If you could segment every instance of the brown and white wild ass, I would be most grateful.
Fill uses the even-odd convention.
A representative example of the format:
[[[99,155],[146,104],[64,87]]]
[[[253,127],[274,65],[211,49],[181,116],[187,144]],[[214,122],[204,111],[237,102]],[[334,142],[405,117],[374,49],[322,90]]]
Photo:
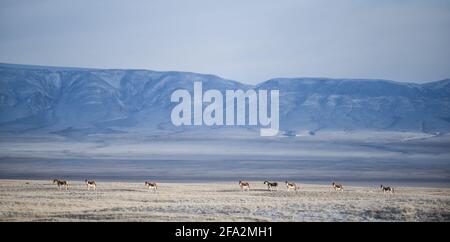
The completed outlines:
[[[286,186],[288,191],[291,189],[294,189],[292,190],[296,191],[298,190],[298,186],[294,183],[291,183],[287,181],[285,181]]]
[[[145,184],[148,188],[149,190],[152,189],[154,190],[152,191],[156,191],[157,189],[157,184],[155,183],[147,182],[146,180]]]
[[[272,191],[272,188],[277,188],[278,184],[279,183],[275,182],[264,181],[264,185],[265,184],[268,186],[268,190],[271,191]]]
[[[343,185],[339,184],[336,184],[334,181],[332,184],[332,185],[335,191],[343,191],[344,187],[343,189]]]
[[[248,190],[248,191],[250,190],[250,186],[248,182],[245,182],[239,181],[239,185],[241,189],[241,191]]]
[[[383,192],[386,193],[394,193],[394,188],[383,186],[385,185],[382,185],[380,186]]]
[[[53,184],[57,184],[59,190],[60,189],[64,186],[67,191],[68,187],[68,182],[66,181],[60,180],[58,179],[54,179],[53,182]]]
[[[87,188],[89,191],[92,186],[93,190],[96,190],[96,182],[93,180],[86,180],[88,179],[85,180],[87,187]]]

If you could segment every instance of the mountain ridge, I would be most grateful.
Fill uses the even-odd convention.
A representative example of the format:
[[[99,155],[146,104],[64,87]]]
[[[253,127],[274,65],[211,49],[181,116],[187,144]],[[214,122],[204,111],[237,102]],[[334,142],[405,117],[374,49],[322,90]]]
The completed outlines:
[[[262,81],[256,84],[248,84],[238,81],[225,78],[215,74],[209,73],[204,73],[185,71],[170,70],[166,71],[162,71],[150,69],[140,68],[108,68],[86,67],[75,67],[55,66],[51,66],[28,64],[16,64],[12,63],[0,62],[0,68],[5,67],[23,69],[45,69],[66,70],[107,71],[146,71],[162,73],[181,73],[201,75],[208,75],[231,81],[238,82],[245,85],[254,86],[258,86],[268,81],[276,79],[292,80],[299,79],[306,79],[335,80],[339,80],[372,81],[376,81],[389,82],[401,84],[424,85],[433,83],[446,82],[450,83],[450,78],[448,78],[426,82],[420,83],[408,82],[391,80],[387,79],[371,78],[341,78],[319,77],[304,76],[294,77],[277,77]]]
[[[169,102],[172,91],[181,88],[192,91],[194,81],[202,81],[204,90],[217,89],[223,92],[228,89],[280,89],[280,128],[285,131],[318,130],[326,129],[335,130],[379,130],[429,132],[450,132],[450,79],[436,81],[419,84],[376,79],[317,78],[311,77],[287,78],[273,78],[255,85],[250,85],[227,79],[211,74],[171,71],[157,71],[137,69],[112,69],[51,67],[0,63],[0,131],[9,131],[46,130],[46,132],[56,132],[69,129],[99,129],[103,132],[110,129],[127,130],[131,128],[140,128],[150,131],[159,130],[163,127],[168,130],[177,130],[181,129],[170,124],[170,111],[174,104]]]

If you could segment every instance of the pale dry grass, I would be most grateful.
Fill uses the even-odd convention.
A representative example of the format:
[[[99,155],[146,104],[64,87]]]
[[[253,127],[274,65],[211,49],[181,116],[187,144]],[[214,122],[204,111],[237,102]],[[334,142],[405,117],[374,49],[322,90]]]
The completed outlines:
[[[279,187],[277,191],[268,192],[261,181],[250,181],[252,190],[248,192],[241,192],[237,183],[159,183],[159,190],[154,192],[145,188],[144,183],[120,182],[98,182],[97,191],[88,191],[84,183],[71,181],[69,190],[60,190],[49,181],[0,180],[0,221],[450,221],[450,188],[396,188],[396,194],[383,194],[378,187],[346,187],[345,192],[336,192],[329,186],[300,184],[301,188],[298,192],[286,191],[284,186]]]

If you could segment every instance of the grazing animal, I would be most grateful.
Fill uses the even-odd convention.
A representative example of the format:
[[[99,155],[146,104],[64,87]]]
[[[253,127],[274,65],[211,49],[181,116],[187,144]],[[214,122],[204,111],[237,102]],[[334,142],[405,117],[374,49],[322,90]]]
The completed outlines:
[[[67,190],[69,185],[67,181],[63,181],[58,179],[54,179],[53,182],[53,184],[57,184],[59,190],[60,189],[62,188],[60,187],[65,187],[66,191]]]
[[[152,189],[154,190],[152,191],[156,191],[157,189],[157,184],[155,183],[145,182],[146,187],[147,186],[149,190]]]
[[[334,190],[339,191],[343,191],[344,188],[343,187],[341,184],[337,184],[334,182],[333,181],[332,185],[334,189]]]
[[[248,191],[250,190],[250,186],[248,182],[245,182],[239,181],[239,185],[241,189],[241,191],[248,190]]]
[[[288,191],[291,189],[294,189],[292,190],[296,191],[298,190],[298,186],[294,183],[291,183],[287,181],[285,181],[286,186]]]
[[[268,190],[271,191],[272,191],[272,187],[275,188],[277,188],[278,184],[279,183],[275,182],[264,181],[264,185],[265,183],[268,187]]]
[[[85,181],[87,185],[87,189],[89,190],[92,186],[93,190],[96,190],[96,182],[93,180],[88,180],[86,179]]]
[[[386,193],[394,193],[394,188],[388,187],[384,187],[386,186],[382,185],[380,186],[383,192]]]

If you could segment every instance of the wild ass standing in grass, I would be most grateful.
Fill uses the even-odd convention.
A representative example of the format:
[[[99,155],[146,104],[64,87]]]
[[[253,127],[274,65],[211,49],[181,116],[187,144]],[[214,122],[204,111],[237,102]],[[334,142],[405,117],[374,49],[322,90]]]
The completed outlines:
[[[68,187],[68,182],[66,181],[61,180],[57,179],[54,179],[53,182],[53,184],[57,184],[59,190],[60,189],[61,189],[62,186],[64,186],[67,191]]]
[[[241,189],[241,191],[248,190],[248,191],[250,190],[250,186],[248,182],[245,182],[239,181],[239,185]]]
[[[288,190],[293,189],[295,191],[299,190],[298,189],[298,187],[295,183],[291,183],[287,181],[285,181],[286,187],[287,187],[287,191],[290,191]]]
[[[278,184],[279,183],[275,182],[264,181],[264,185],[265,183],[268,187],[268,190],[271,191],[272,191],[272,187],[275,188],[277,188]]]
[[[153,191],[156,191],[158,189],[158,185],[156,183],[152,182],[145,182],[145,186],[149,187],[148,188],[148,190],[153,189]]]
[[[382,185],[380,186],[383,192],[386,193],[394,193],[394,188],[388,187],[384,187],[386,186]]]
[[[93,190],[96,190],[96,182],[93,180],[88,180],[86,179],[85,181],[87,185],[87,188],[89,191],[92,186]]]
[[[334,181],[332,184],[332,185],[335,191],[343,191],[344,187],[343,189],[343,185],[339,184],[336,184]]]
[[[154,190],[152,191],[156,191],[157,189],[157,184],[155,183],[151,183],[146,181],[145,184],[147,186],[149,190],[152,189]]]

